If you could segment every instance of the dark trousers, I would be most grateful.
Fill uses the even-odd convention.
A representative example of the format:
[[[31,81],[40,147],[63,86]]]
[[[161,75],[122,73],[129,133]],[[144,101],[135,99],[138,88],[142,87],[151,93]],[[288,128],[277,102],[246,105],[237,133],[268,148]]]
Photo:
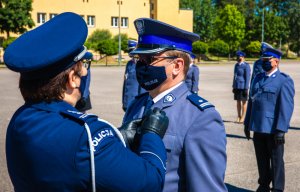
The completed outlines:
[[[274,134],[270,134],[256,133],[255,131],[253,138],[257,162],[258,167],[259,177],[258,183],[262,186],[269,187],[270,182],[272,181],[273,189],[280,190],[284,191],[285,179],[285,173],[283,156],[284,154],[284,144],[279,145],[275,145],[274,140]]]

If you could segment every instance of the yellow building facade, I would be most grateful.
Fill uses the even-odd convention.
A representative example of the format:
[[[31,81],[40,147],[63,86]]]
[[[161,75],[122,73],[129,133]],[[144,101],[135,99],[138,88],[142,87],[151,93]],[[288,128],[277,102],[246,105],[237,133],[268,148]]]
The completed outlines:
[[[107,29],[114,35],[120,33],[118,32],[127,34],[129,38],[137,39],[137,34],[133,22],[135,19],[143,17],[156,19],[170,24],[188,31],[193,31],[193,10],[183,10],[179,9],[179,0],[33,0],[33,5],[32,18],[35,23],[35,27],[40,25],[49,20],[56,15],[60,13],[69,11],[74,12],[82,16],[87,23],[89,31],[89,35],[97,29]],[[120,28],[119,25],[119,17],[120,19]]]

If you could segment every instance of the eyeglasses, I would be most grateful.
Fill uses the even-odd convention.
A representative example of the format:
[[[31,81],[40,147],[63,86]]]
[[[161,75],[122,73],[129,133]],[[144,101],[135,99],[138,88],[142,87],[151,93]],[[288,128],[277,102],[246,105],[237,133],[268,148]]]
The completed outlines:
[[[141,55],[137,55],[135,56],[134,57],[134,58],[140,61],[142,61],[149,65],[157,63],[159,61],[166,59],[175,59],[179,57],[177,56],[161,56],[151,55],[147,55],[139,56]],[[159,60],[160,59],[162,60]]]
[[[81,60],[81,61],[83,65],[82,66],[87,69],[89,69],[91,64],[91,60]]]

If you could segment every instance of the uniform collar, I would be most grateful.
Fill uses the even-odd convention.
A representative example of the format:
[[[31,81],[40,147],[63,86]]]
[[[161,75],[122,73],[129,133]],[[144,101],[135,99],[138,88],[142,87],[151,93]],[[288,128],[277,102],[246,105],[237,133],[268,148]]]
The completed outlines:
[[[49,103],[45,102],[35,103],[25,103],[28,105],[34,108],[46,111],[55,112],[70,110],[77,111],[73,106],[66,102],[61,100],[57,100]]]
[[[278,71],[278,68],[276,68],[276,69],[269,74],[268,75],[265,71],[265,75],[269,77],[270,77]]]
[[[156,103],[169,93],[181,85],[183,82],[181,82],[176,85],[170,88],[159,94],[154,98],[153,97],[153,102]]]
[[[188,89],[185,83],[181,83],[177,85],[179,86],[174,86],[173,89],[166,94],[158,101],[154,104],[154,107],[165,108],[174,105],[182,96],[183,95],[188,92]]]

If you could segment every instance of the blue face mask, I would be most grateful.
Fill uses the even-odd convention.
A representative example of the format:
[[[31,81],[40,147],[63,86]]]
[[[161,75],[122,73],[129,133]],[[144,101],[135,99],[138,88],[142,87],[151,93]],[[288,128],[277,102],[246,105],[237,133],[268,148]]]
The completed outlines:
[[[271,62],[269,61],[262,61],[262,69],[267,72],[269,71],[273,68]]]
[[[148,91],[156,88],[164,82],[167,78],[167,76],[165,70],[165,66],[152,66],[142,61],[138,60],[136,64],[136,72],[137,80],[140,86],[143,88]]]

